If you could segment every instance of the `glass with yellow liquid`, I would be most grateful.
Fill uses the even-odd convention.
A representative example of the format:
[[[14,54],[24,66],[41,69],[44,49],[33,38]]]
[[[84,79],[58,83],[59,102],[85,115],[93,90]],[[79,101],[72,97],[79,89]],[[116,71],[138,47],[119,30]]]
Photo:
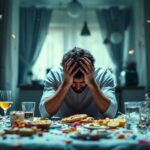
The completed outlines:
[[[4,102],[5,101],[0,101],[0,107],[4,110],[8,110],[6,109],[10,108],[13,103],[12,101],[8,101]]]
[[[4,120],[3,118],[4,122],[3,121],[4,124],[5,125],[6,116],[7,114],[7,110],[11,107],[13,103],[12,98],[12,92],[9,90],[0,90],[0,108],[2,108],[4,112]]]

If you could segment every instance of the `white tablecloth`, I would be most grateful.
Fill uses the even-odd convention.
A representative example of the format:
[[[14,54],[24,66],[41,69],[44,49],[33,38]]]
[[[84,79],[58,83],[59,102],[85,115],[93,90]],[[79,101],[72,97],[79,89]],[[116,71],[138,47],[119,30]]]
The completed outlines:
[[[133,150],[137,150],[141,149],[145,150],[146,149],[150,149],[150,144],[139,144],[139,139],[149,139],[150,136],[148,135],[142,135],[142,136],[135,139],[102,139],[98,141],[86,141],[74,139],[70,137],[66,134],[61,134],[61,132],[58,132],[58,134],[51,132],[52,130],[49,132],[44,132],[42,137],[36,135],[29,137],[21,137],[18,135],[8,135],[0,136],[0,150],[7,150],[11,149],[20,150],[43,150],[41,149],[47,150],[51,150],[49,149],[56,150],[65,150],[63,149],[73,150],[77,149],[82,150],[98,150],[96,149],[105,150],[111,149],[114,150],[126,150],[124,149]]]

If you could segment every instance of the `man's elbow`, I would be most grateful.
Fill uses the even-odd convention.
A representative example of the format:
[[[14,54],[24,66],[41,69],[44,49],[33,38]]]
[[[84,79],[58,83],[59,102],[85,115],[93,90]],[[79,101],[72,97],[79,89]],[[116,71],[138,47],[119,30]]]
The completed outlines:
[[[39,105],[39,110],[41,117],[45,118],[49,117],[47,118],[51,117],[51,115],[47,110],[45,106],[45,102],[41,102]]]
[[[104,114],[105,116],[111,118],[115,118],[117,113],[118,107],[117,103],[112,103],[112,101],[109,107],[107,111],[106,109],[106,112]]]

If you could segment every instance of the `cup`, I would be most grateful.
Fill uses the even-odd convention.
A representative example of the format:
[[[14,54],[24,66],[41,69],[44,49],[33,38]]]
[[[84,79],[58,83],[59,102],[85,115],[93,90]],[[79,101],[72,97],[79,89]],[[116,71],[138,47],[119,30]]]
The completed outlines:
[[[11,111],[10,114],[10,122],[13,127],[13,123],[17,121],[24,121],[24,112],[22,111]]]
[[[140,125],[144,127],[145,125],[145,127],[150,129],[150,101],[144,101],[140,102]]]
[[[133,129],[137,129],[137,125],[139,124],[140,118],[140,103],[135,101],[129,101],[124,103],[125,113],[127,116],[127,125],[130,125],[130,128]]]
[[[34,102],[22,102],[22,110],[24,111],[25,119],[25,120],[29,121],[33,121],[34,116],[35,106],[36,103]]]

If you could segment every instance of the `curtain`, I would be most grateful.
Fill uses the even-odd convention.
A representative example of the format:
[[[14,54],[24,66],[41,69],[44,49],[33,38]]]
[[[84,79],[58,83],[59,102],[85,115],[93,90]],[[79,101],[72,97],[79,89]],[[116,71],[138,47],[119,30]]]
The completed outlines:
[[[110,55],[112,60],[114,63],[116,67],[116,78],[118,85],[119,83],[119,76],[122,69],[123,61],[123,57],[124,37],[124,33],[127,28],[129,24],[130,16],[130,10],[128,9],[121,9],[118,7],[111,7],[108,9],[103,9],[101,10],[97,9],[96,12],[100,28],[101,28],[102,35],[104,40],[107,40],[111,42],[109,43],[107,43],[106,46],[108,51]],[[120,35],[121,35],[122,40],[118,43],[114,43],[110,41],[111,37],[111,36],[113,33],[117,33]]]
[[[38,57],[44,41],[46,37],[48,30],[49,25],[51,17],[52,11],[51,9],[43,8],[30,7],[28,8],[20,8],[20,32],[19,51],[19,84],[23,84],[27,83],[28,72],[31,71],[33,65]]]
[[[142,53],[141,56],[141,57],[138,61],[137,59],[138,64],[140,67],[139,66],[140,74],[142,79],[141,79],[142,81],[145,77],[144,72],[146,72],[146,82],[145,80],[146,86],[146,91],[150,97],[150,58],[149,60],[150,52],[150,40],[149,42],[150,38],[150,24],[146,23],[145,22],[144,29],[144,33],[145,47],[141,48],[144,49],[140,52]],[[144,20],[147,20],[150,16],[150,1],[148,0],[144,0]],[[145,61],[147,62],[142,61],[142,59],[144,60],[142,57],[142,54],[144,54],[144,50],[145,48]],[[146,66],[145,64],[146,62]],[[143,85],[143,82],[142,83]]]
[[[12,2],[11,0],[5,1],[6,0],[1,0],[0,3],[0,52],[1,50],[0,55],[0,89],[11,89],[10,77],[11,71],[11,63],[10,58],[11,60],[10,52],[11,46],[10,48],[11,42],[10,36],[11,28],[11,23],[12,15],[11,17],[12,11],[11,13],[12,6]],[[8,74],[9,76],[9,81],[8,78]]]

